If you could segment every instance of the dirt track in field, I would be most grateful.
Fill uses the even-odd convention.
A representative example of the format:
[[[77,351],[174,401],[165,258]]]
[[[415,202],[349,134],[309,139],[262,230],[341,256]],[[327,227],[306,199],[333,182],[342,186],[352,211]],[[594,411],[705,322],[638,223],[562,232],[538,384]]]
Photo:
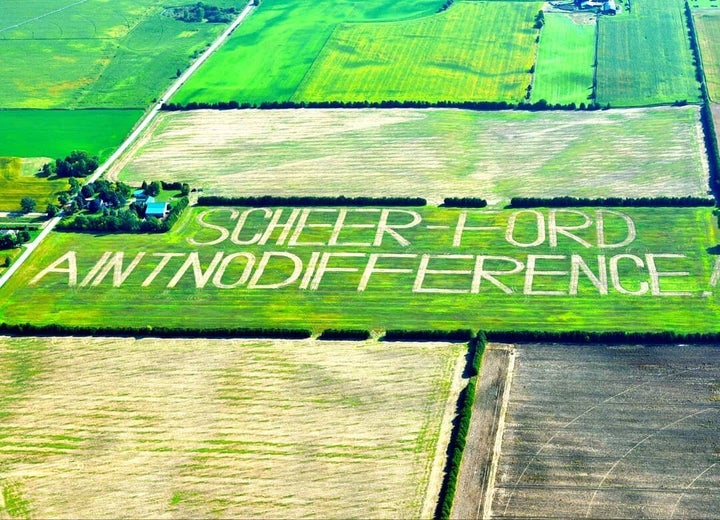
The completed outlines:
[[[489,344],[485,350],[471,422],[459,474],[456,495],[451,517],[455,519],[479,519],[483,517],[488,499],[492,494],[494,462],[497,463],[496,441],[498,434],[502,434],[503,415],[505,411],[503,405],[510,379],[511,359],[514,354],[512,347]]]

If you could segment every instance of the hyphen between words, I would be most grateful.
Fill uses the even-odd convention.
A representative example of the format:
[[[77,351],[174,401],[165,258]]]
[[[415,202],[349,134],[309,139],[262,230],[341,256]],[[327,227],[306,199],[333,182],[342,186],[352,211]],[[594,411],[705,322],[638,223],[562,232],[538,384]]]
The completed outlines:
[[[78,272],[78,252],[69,250],[32,278],[29,284],[64,282],[73,287],[121,286],[126,282],[136,286],[173,288],[194,283],[195,288],[267,290],[285,288],[316,291],[329,283],[361,291],[383,286],[382,277],[403,276],[414,293],[478,293],[482,291],[530,295],[577,295],[581,284],[596,294],[605,295],[614,292],[627,295],[694,296],[696,292],[678,289],[677,279],[668,290],[668,278],[688,277],[686,255],[674,253],[637,255],[616,251],[636,241],[637,231],[633,220],[625,213],[605,209],[589,212],[567,209],[534,210],[528,209],[513,212],[459,211],[453,225],[433,225],[424,222],[421,213],[405,209],[358,208],[252,209],[214,208],[201,212],[196,218],[199,228],[195,236],[185,239],[196,250],[187,252],[138,252],[132,257],[124,252],[105,251],[86,272]],[[502,240],[521,251],[541,246],[555,248],[560,244],[599,249],[603,253],[590,258],[577,254],[526,254],[517,256],[459,253],[468,247],[462,243],[472,236],[476,248],[479,235]],[[442,254],[410,252],[414,232],[421,230],[426,233],[421,242],[446,239],[452,253]],[[204,252],[205,248],[217,249],[221,245],[246,247],[253,250]],[[708,283],[714,287],[720,277],[719,259]],[[332,248],[368,248],[371,252],[338,250]],[[294,251],[257,250],[280,246]],[[393,252],[375,252],[371,250],[390,246]],[[324,251],[310,251],[306,249],[323,247]],[[608,237],[608,228],[613,227],[612,239]]]

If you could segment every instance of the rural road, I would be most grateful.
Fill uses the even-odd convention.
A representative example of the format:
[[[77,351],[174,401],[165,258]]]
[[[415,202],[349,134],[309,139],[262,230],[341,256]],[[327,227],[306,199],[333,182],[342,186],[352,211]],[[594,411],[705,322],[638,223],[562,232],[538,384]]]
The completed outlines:
[[[173,96],[177,91],[198,69],[229,37],[233,32],[256,7],[248,3],[238,16],[226,29],[191,66],[178,77],[162,95],[132,132],[112,155],[86,180],[86,184],[94,182],[100,178],[114,163],[137,139],[159,113],[163,104]],[[22,253],[0,278],[0,287],[2,287],[57,225],[62,217],[58,216],[50,220],[46,226],[33,242],[26,244],[26,248]]]

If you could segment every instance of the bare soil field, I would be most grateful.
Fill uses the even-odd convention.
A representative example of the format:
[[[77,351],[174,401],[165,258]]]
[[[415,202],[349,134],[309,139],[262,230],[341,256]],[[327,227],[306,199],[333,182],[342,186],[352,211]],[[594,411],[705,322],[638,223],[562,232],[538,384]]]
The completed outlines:
[[[430,480],[436,453],[446,453],[436,445],[448,407],[454,409],[467,346],[460,344],[243,340],[177,340],[90,338],[0,338],[0,517],[77,518],[201,517],[206,518],[371,517],[394,518],[421,516],[429,490],[438,489]]]
[[[549,345],[527,344],[518,346],[515,368],[491,516],[507,518],[720,518],[720,388],[720,347],[654,346]]]
[[[469,431],[459,473],[456,497],[454,501],[451,517],[455,519],[468,519],[484,518],[494,482],[494,465],[497,461],[496,439],[501,436],[505,410],[503,398],[508,395],[514,354],[512,347],[505,345],[488,344],[485,349]]]
[[[187,182],[213,195],[276,195],[423,196],[434,204],[449,196],[482,197],[495,204],[516,196],[660,196],[705,195],[709,181],[697,106],[586,112],[481,112],[436,109],[284,110],[195,111],[164,113],[108,175],[133,184],[157,178]]]

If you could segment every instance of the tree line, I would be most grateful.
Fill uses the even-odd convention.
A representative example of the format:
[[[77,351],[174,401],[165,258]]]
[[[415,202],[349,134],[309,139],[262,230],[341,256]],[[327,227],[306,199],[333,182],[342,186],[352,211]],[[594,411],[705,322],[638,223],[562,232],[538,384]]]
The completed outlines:
[[[241,103],[234,101],[209,103],[205,102],[173,103],[164,103],[160,109],[167,111],[187,111],[203,109],[223,110],[242,109],[288,109],[311,108],[456,108],[481,111],[516,110],[539,111],[562,110],[568,111],[581,110],[591,111],[610,108],[609,104],[602,106],[594,102],[586,104],[582,101],[579,105],[573,102],[568,104],[549,103],[545,98],[533,103],[522,101],[518,103],[510,103],[503,101],[439,101],[435,102],[386,100],[380,101],[329,101],[311,102],[277,101],[256,103]]]
[[[487,202],[485,199],[472,197],[449,197],[444,199],[442,206],[446,207],[465,208],[483,208],[487,206]]]
[[[280,339],[304,339],[312,337],[312,331],[305,329],[275,328],[234,328],[230,327],[220,328],[200,328],[194,329],[170,327],[138,326],[99,327],[89,326],[77,326],[60,324],[37,325],[28,323],[20,324],[14,324],[0,323],[0,334],[24,336],[73,336],[77,335],[98,336],[181,338],[196,338],[229,339],[237,338]]]
[[[469,369],[470,378],[467,385],[460,393],[457,405],[458,412],[451,435],[448,450],[448,458],[445,469],[445,475],[441,487],[439,499],[434,516],[442,520],[449,519],[456,491],[460,468],[470,426],[477,388],[477,384],[486,343],[486,337],[481,333],[469,343],[470,364]]]
[[[426,199],[417,197],[346,197],[342,195],[338,196],[294,196],[282,197],[266,195],[266,196],[227,197],[221,196],[198,196],[198,206],[237,206],[260,207],[300,207],[323,206],[424,206],[428,203]]]
[[[564,196],[551,198],[531,197],[512,197],[508,208],[523,208],[546,207],[556,208],[563,207],[710,207],[715,205],[714,198],[689,196],[679,197],[669,197],[665,196],[655,197],[625,198],[618,197],[596,198],[583,198]]]

